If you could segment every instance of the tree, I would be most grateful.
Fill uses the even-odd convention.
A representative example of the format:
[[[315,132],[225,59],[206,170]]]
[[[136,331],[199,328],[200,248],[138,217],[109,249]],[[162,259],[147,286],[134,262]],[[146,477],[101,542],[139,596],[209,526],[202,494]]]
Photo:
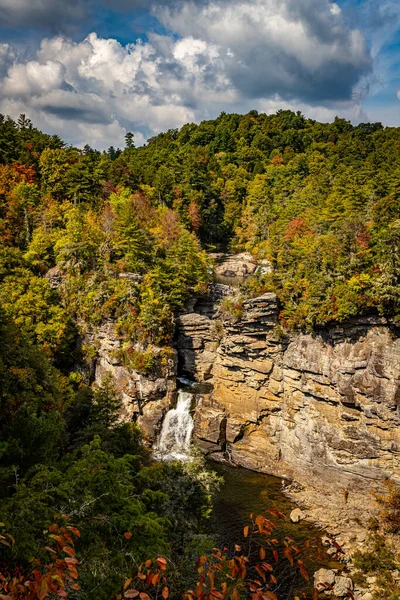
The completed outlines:
[[[134,138],[134,134],[132,132],[128,132],[125,136],[125,140],[126,148],[129,150],[131,150],[135,148]]]

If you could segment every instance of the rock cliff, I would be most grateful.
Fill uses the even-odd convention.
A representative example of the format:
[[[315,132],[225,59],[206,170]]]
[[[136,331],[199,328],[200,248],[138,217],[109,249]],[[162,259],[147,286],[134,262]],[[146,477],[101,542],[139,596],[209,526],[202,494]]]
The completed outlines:
[[[175,351],[168,357],[162,356],[162,349],[153,347],[154,361],[153,367],[146,373],[140,372],[126,365],[121,358],[121,350],[124,340],[116,333],[115,324],[111,321],[107,321],[99,327],[90,329],[81,339],[81,345],[83,349],[90,357],[90,367],[91,375],[94,385],[101,385],[105,377],[110,378],[123,402],[123,408],[120,419],[126,421],[136,420],[149,442],[153,442],[160,428],[164,415],[170,407],[174,398],[176,388],[177,360]]]
[[[362,489],[367,482],[380,481],[388,477],[400,479],[400,341],[392,327],[383,319],[371,317],[356,319],[340,326],[328,328],[315,334],[298,334],[286,337],[279,325],[277,299],[272,293],[244,302],[242,317],[236,321],[220,324],[215,315],[194,312],[180,317],[178,347],[184,369],[199,381],[210,380],[214,387],[213,394],[201,397],[196,413],[196,436],[207,450],[213,452],[226,452],[235,463],[251,468],[300,481],[337,488]]]

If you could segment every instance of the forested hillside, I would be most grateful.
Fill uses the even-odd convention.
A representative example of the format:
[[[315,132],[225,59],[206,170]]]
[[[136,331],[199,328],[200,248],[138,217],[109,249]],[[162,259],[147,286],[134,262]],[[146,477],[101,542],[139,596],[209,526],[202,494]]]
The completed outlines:
[[[117,312],[126,291],[109,276],[110,272],[132,271],[147,275],[140,298],[135,298],[135,317],[127,318],[151,337],[158,338],[156,320],[163,329],[171,312],[183,299],[186,285],[202,287],[207,279],[206,261],[193,234],[197,233],[206,249],[220,244],[233,250],[247,249],[260,258],[270,259],[275,273],[261,281],[259,288],[276,291],[281,299],[283,324],[293,327],[310,327],[371,310],[395,316],[400,306],[396,289],[399,279],[399,237],[400,135],[397,128],[383,128],[379,123],[354,126],[342,119],[324,125],[286,110],[269,117],[254,111],[244,116],[222,114],[218,119],[169,131],[149,140],[147,145],[136,150],[132,134],[127,135],[125,149],[101,153],[87,147],[82,151],[67,147],[57,138],[41,134],[22,116],[18,123],[3,118],[0,137],[1,183],[1,233],[6,247],[19,248],[13,262],[38,276],[57,263],[68,276],[66,291],[71,309],[83,317],[101,318],[103,313]],[[149,323],[145,308],[156,302],[157,316]],[[54,334],[58,317],[54,313],[51,319]],[[47,324],[40,336],[44,338],[51,327]],[[57,338],[61,345],[65,332]]]
[[[122,360],[138,372],[165,368],[171,349],[175,313],[194,292],[205,292],[214,272],[206,251],[222,248],[250,251],[256,258],[269,260],[274,270],[269,274],[259,273],[243,293],[276,292],[281,300],[281,325],[290,328],[310,328],[370,311],[398,319],[400,315],[400,130],[375,124],[353,125],[339,118],[333,124],[322,124],[286,110],[269,117],[254,111],[244,116],[221,114],[218,119],[165,132],[135,149],[133,134],[127,134],[123,150],[111,148],[106,152],[68,147],[60,138],[40,133],[24,115],[17,121],[0,117],[0,494],[2,501],[0,519],[18,542],[8,553],[9,565],[26,567],[31,556],[39,556],[47,535],[43,533],[60,513],[68,516],[83,534],[76,546],[81,560],[82,598],[111,599],[118,591],[133,562],[161,552],[173,558],[178,585],[183,585],[188,557],[209,541],[200,535],[215,481],[203,472],[201,461],[191,468],[152,464],[143,448],[137,426],[118,422],[120,402],[110,383],[93,390],[82,366],[91,359],[91,349],[77,345],[77,336],[111,318],[123,342]]]

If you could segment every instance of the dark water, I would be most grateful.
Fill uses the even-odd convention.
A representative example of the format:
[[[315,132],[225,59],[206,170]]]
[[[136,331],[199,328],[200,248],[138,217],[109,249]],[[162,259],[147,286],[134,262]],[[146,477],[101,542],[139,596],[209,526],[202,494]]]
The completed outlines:
[[[299,545],[308,539],[311,543],[310,557],[301,556],[312,581],[312,574],[321,567],[330,568],[334,566],[329,560],[320,543],[320,532],[313,526],[304,522],[293,524],[288,517],[295,506],[283,496],[279,479],[244,469],[231,467],[216,463],[211,463],[212,469],[224,478],[224,483],[214,502],[214,509],[208,527],[218,546],[232,548],[236,544],[246,544],[243,535],[243,527],[250,522],[250,512],[255,516],[259,514],[268,517],[267,509],[279,509],[287,515],[287,520],[276,520],[278,528],[272,536],[281,541],[288,535]],[[293,599],[294,589],[303,589],[308,593],[307,597],[311,598],[311,587],[298,575],[294,580],[288,576],[286,568],[286,560],[282,558],[284,571],[280,577],[286,580],[281,589],[276,591],[280,600]]]

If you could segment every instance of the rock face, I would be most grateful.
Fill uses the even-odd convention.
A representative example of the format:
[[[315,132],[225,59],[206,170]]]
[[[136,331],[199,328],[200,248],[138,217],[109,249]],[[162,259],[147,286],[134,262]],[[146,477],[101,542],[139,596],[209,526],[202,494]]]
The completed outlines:
[[[115,330],[114,322],[107,321],[100,327],[87,333],[82,340],[83,349],[90,349],[92,356],[92,377],[94,384],[100,386],[106,376],[110,378],[123,402],[123,409],[121,415],[121,420],[126,421],[137,420],[138,424],[149,441],[153,441],[160,427],[164,415],[171,405],[176,387],[177,359],[175,355],[163,361],[165,363],[161,369],[161,349],[154,347],[155,367],[147,374],[142,374],[124,365],[119,356],[119,352],[122,342]]]
[[[221,275],[225,277],[245,277],[254,273],[258,267],[256,262],[250,253],[245,252],[240,254],[227,255],[223,254],[217,254],[211,255],[216,261],[216,266],[215,271],[217,276]]]
[[[287,338],[279,327],[277,298],[272,294],[245,301],[242,317],[219,330],[214,317],[192,314],[181,317],[181,332],[178,343],[186,369],[201,381],[207,379],[213,383],[214,393],[202,397],[197,408],[195,420],[195,434],[208,450],[226,452],[235,463],[261,471],[332,489],[363,489],[388,477],[400,479],[400,339],[395,336],[387,322],[378,318],[357,319],[339,327],[328,328],[315,335],[300,333]]]
[[[332,570],[328,570],[323,568],[314,573],[314,586],[320,591],[324,591],[326,596],[332,596],[341,598],[344,597],[348,597],[348,595],[353,589],[353,583],[350,578],[338,575]]]

